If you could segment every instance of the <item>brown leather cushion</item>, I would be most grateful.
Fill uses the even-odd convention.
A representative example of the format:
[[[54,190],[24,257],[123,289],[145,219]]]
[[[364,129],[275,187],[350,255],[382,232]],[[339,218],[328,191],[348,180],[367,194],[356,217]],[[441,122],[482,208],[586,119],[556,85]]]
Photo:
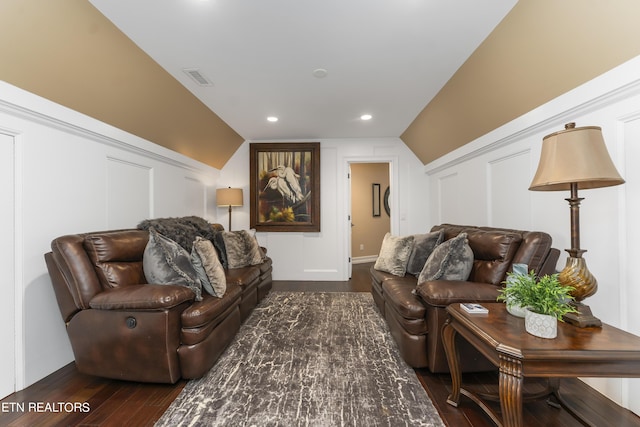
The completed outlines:
[[[403,278],[399,280],[390,279],[383,282],[382,287],[385,298],[388,306],[393,306],[399,315],[406,319],[424,319],[426,310],[424,305],[418,296],[414,292],[416,284],[416,280],[407,280]]]
[[[272,259],[268,257],[265,257],[264,261],[258,266],[260,269],[260,274],[264,276],[264,273],[269,273],[272,269]]]
[[[184,303],[190,303],[194,300],[194,295],[188,288],[175,285],[155,285],[146,284],[142,285],[134,285],[115,288],[104,291],[96,295],[90,302],[90,307],[94,309],[107,310],[157,310],[171,308]]]
[[[475,282],[481,282],[499,285],[505,279],[507,271],[523,239],[520,234],[508,232],[469,229],[465,231],[467,234],[469,244],[474,254],[474,265],[468,280]]]
[[[90,234],[85,237],[84,244],[85,249],[95,269],[103,288],[109,288],[135,284],[146,284],[142,263],[144,250],[149,238],[148,232],[137,230],[118,231]]]
[[[445,307],[450,304],[460,302],[495,302],[500,288],[490,284],[486,283],[463,281],[454,281],[446,280],[440,281],[436,280],[419,284],[416,289],[417,293],[421,299],[431,306]]]
[[[248,285],[256,281],[260,275],[260,266],[249,266],[247,267],[228,269],[227,268],[226,273],[227,287],[231,284],[235,284],[243,287]]]
[[[231,306],[238,304],[242,290],[238,285],[232,284],[228,284],[226,292],[222,298],[215,297],[205,294],[202,301],[195,302],[182,312],[181,318],[183,329],[200,327],[209,323],[215,319]]]
[[[386,280],[395,278],[399,277],[383,271],[377,270],[372,266],[369,271],[371,276],[372,280],[373,281],[379,284]]]

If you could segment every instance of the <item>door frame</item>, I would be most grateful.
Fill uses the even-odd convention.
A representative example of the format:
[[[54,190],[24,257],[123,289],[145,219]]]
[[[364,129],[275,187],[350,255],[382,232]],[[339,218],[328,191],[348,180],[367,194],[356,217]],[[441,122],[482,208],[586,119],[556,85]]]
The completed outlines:
[[[351,181],[350,176],[352,163],[387,163],[389,166],[389,185],[391,189],[389,199],[390,213],[389,217],[390,229],[391,234],[397,235],[400,229],[399,220],[399,204],[398,191],[392,191],[398,186],[399,180],[398,174],[399,169],[397,156],[357,156],[353,157],[345,157],[344,162],[344,190],[345,198],[344,203],[345,209],[345,213],[343,217],[344,231],[343,248],[346,255],[344,258],[343,271],[347,274],[346,281],[351,277],[352,267],[351,240]]]

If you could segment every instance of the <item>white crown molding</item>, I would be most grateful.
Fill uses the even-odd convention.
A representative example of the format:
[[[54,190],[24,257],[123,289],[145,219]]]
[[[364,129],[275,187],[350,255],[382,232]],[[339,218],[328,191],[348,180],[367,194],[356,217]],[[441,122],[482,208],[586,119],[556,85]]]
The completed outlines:
[[[0,81],[0,93],[4,94],[0,101],[0,112],[4,112],[10,115],[37,123],[94,141],[98,143],[120,149],[194,172],[202,173],[205,169],[215,169],[202,163],[169,149],[139,137],[73,110],[11,85],[5,82]]]

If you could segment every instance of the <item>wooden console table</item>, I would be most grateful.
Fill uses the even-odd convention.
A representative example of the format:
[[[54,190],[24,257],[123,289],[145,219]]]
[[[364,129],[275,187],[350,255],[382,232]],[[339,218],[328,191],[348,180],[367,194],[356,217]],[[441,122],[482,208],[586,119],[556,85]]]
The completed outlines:
[[[482,408],[498,426],[522,426],[522,387],[524,377],[550,377],[551,392],[574,417],[580,417],[563,400],[558,386],[560,377],[640,377],[640,337],[605,324],[600,328],[579,328],[559,321],[557,339],[538,338],[525,332],[524,319],[508,314],[504,303],[482,303],[489,310],[489,314],[470,314],[460,309],[459,304],[453,304],[447,307],[450,317],[443,330],[443,340],[452,378],[452,392],[447,401],[451,405],[458,407],[461,393],[468,396]],[[502,420],[476,395],[461,387],[461,373],[459,367],[459,356],[456,350],[455,341],[456,333],[463,337],[499,368],[499,396]]]

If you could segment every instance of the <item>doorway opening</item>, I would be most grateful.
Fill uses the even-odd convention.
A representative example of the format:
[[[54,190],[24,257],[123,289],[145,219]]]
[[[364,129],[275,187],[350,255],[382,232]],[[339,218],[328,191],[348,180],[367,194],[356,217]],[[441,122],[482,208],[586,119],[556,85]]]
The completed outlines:
[[[351,209],[350,258],[352,264],[368,263],[376,260],[385,234],[391,231],[391,215],[389,202],[391,181],[390,176],[390,162],[351,162],[350,167],[350,201]]]

